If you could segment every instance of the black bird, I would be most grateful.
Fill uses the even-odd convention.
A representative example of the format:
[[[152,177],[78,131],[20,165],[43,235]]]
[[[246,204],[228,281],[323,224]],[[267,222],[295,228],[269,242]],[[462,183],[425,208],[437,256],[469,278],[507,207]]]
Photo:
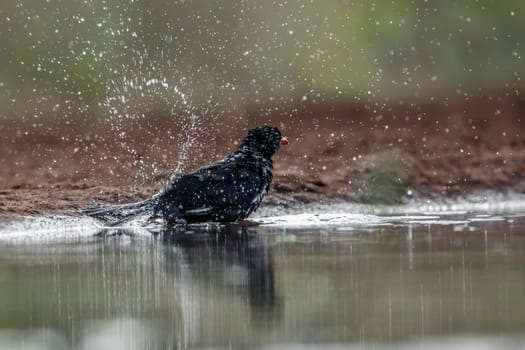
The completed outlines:
[[[282,136],[277,128],[266,126],[261,126],[250,130],[240,145],[240,149],[228,156],[223,160],[215,164],[209,165],[175,179],[166,189],[148,200],[136,203],[110,206],[99,206],[83,209],[84,214],[106,221],[110,225],[116,225],[138,216],[150,215],[148,220],[163,219],[169,222],[184,223],[213,222],[235,222],[247,218],[252,212],[258,208],[264,196],[268,192],[272,178],[273,163],[271,157],[278,150],[280,145],[288,144],[287,138]]]

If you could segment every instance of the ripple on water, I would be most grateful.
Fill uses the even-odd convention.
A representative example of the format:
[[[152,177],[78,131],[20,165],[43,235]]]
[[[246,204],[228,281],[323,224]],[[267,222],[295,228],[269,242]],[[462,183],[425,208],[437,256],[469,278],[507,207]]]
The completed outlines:
[[[479,196],[456,199],[439,199],[432,202],[425,200],[419,202],[415,200],[401,206],[374,206],[349,203],[330,205],[309,205],[289,209],[281,215],[268,215],[271,211],[263,207],[252,219],[261,226],[282,229],[317,229],[328,228],[346,231],[350,231],[354,228],[394,226],[427,225],[451,225],[462,230],[470,225],[478,223],[503,221],[512,222],[517,218],[523,217],[525,210],[525,194],[500,194],[484,195],[491,200],[479,204]],[[90,240],[104,228],[98,221],[90,218],[52,215],[40,217],[27,217],[20,221],[0,224],[0,242],[11,242],[16,243],[42,241],[69,241]],[[158,232],[160,227],[144,227],[141,220],[126,224],[118,229],[125,229],[129,233],[128,237],[144,236],[149,237],[152,232]]]

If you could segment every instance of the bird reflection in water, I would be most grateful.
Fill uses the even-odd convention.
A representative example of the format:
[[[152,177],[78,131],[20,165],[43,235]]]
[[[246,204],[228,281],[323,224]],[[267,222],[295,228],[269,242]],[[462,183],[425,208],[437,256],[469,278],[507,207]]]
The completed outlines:
[[[261,326],[260,322],[277,321],[280,317],[281,304],[276,294],[271,242],[268,237],[257,233],[254,227],[244,224],[229,224],[221,225],[203,226],[167,226],[159,233],[164,244],[173,245],[182,249],[187,264],[191,274],[195,275],[211,288],[226,288],[233,292],[239,299],[247,302],[251,311],[251,321]],[[176,260],[180,262],[180,258]]]
[[[278,298],[276,291],[272,253],[272,236],[258,233],[255,227],[245,223],[231,224],[167,225],[157,227],[149,232],[155,237],[155,242],[164,244],[161,263],[168,275],[174,276],[176,281],[173,293],[181,295],[182,307],[209,305],[212,297],[211,305],[216,305],[207,317],[228,320],[228,315],[211,315],[219,310],[238,310],[240,305],[247,304],[250,321],[255,328],[271,328],[281,319],[283,301]],[[136,232],[124,229],[112,229],[98,233],[102,237],[109,237],[118,235],[135,236]],[[234,303],[226,308],[217,305],[225,303]],[[192,314],[195,310],[187,310],[186,313]]]

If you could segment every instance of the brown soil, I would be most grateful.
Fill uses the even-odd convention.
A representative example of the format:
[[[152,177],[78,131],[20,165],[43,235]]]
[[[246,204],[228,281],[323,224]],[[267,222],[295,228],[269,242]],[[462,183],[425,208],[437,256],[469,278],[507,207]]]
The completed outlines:
[[[379,106],[351,105],[323,108],[316,106],[304,107],[292,116],[281,111],[267,117],[222,118],[221,123],[211,120],[198,134],[195,146],[189,148],[188,160],[181,169],[188,171],[220,158],[237,147],[232,140],[239,140],[248,128],[261,124],[278,125],[290,140],[290,144],[280,150],[274,158],[275,168],[272,191],[263,204],[293,205],[296,201],[307,202],[314,201],[325,202],[345,200],[392,204],[402,201],[409,193],[451,195],[482,189],[502,189],[525,191],[525,101],[516,98],[496,99],[487,98],[460,102],[394,103]],[[45,213],[76,213],[78,208],[97,203],[128,202],[146,198],[160,189],[180,158],[180,149],[188,130],[182,130],[183,122],[174,122],[173,118],[154,115],[144,121],[132,122],[117,130],[101,122],[67,127],[61,122],[44,122],[31,125],[1,124],[0,155],[0,218],[6,220],[18,215],[35,215]]]

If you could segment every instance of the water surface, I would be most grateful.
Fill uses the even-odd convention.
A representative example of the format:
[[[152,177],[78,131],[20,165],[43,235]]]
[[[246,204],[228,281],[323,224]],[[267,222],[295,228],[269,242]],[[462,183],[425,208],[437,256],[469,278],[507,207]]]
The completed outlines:
[[[523,348],[525,344],[525,217],[519,213],[497,214],[448,213],[429,215],[363,217],[344,224],[337,221],[337,214],[317,215],[333,225],[284,225],[274,218],[262,220],[262,226],[235,225],[156,229],[154,233],[143,234],[127,229],[106,232],[96,236],[84,226],[63,226],[63,239],[3,240],[0,244],[0,348],[75,349],[278,348],[466,348]],[[305,222],[306,217],[297,217],[297,222]]]

